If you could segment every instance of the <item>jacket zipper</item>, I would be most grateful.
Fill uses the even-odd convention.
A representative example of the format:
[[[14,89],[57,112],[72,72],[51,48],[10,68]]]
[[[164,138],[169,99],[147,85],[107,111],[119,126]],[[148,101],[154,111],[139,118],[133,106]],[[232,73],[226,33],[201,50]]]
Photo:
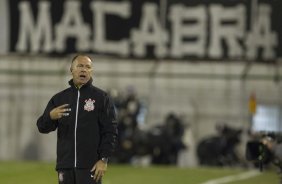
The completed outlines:
[[[79,104],[80,92],[78,89],[77,97],[76,112],[75,125],[74,136],[75,140],[74,145],[75,143],[74,147],[75,145],[75,149],[74,152],[75,150],[75,155],[74,166],[76,169],[77,165],[77,128],[78,114]]]

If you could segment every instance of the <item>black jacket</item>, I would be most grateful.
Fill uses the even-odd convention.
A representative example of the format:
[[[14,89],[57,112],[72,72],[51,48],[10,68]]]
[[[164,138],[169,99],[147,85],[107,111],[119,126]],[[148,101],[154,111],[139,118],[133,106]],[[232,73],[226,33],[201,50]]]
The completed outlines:
[[[98,88],[92,85],[92,78],[88,83],[84,85],[78,90],[74,85],[73,80],[69,81],[70,87],[54,95],[49,102],[42,116],[37,120],[37,127],[41,133],[48,133],[57,129],[57,162],[56,169],[71,168],[92,168],[99,159],[103,157],[110,157],[113,152],[116,145],[117,131],[117,127],[116,116],[114,106],[105,92]],[[65,116],[58,120],[54,121],[50,119],[50,111],[54,108],[64,104],[69,104],[70,111],[69,116]]]

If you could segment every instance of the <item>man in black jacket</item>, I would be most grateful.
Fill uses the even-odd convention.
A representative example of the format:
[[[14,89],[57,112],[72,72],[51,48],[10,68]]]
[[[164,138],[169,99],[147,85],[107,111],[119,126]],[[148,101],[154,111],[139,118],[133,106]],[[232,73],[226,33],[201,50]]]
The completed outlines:
[[[93,68],[91,58],[85,55],[78,55],[73,58],[70,70],[72,74],[73,78],[69,81],[70,87],[54,95],[49,102],[43,114],[37,121],[37,127],[41,133],[48,133],[57,129],[57,161],[56,168],[58,175],[59,184],[90,184],[101,183],[101,180],[107,169],[107,165],[108,159],[114,151],[116,145],[117,131],[117,124],[114,106],[106,92],[92,85],[92,78]]]

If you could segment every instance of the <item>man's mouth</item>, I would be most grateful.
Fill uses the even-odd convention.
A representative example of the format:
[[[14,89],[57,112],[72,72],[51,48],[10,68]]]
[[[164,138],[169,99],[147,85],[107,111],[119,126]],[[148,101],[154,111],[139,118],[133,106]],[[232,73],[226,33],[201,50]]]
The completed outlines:
[[[82,74],[80,75],[79,76],[80,79],[85,79],[86,77],[87,76]]]

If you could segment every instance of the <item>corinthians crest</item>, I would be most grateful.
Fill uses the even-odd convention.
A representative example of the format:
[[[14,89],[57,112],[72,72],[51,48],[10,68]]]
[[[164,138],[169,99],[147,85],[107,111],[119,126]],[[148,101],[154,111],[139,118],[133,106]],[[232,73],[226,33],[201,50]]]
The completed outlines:
[[[64,173],[63,172],[59,172],[58,179],[59,177],[59,182],[62,183],[64,182]]]
[[[84,110],[88,111],[89,112],[94,110],[95,106],[94,105],[95,102],[94,98],[93,100],[89,98],[90,99],[85,100]]]

